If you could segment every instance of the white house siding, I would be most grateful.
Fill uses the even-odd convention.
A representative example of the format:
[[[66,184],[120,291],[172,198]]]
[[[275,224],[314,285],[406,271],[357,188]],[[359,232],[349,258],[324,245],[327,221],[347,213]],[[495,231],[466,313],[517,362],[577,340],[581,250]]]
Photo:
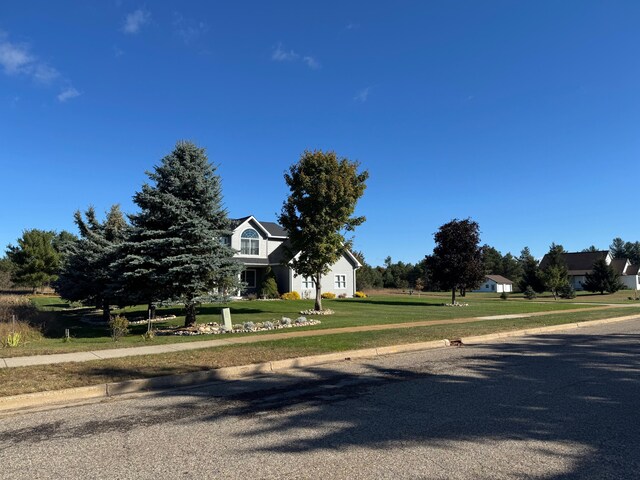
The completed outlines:
[[[322,293],[332,292],[337,296],[341,294],[345,294],[349,297],[353,297],[355,290],[355,278],[353,264],[343,255],[332,267],[328,274],[323,276],[321,280]],[[291,290],[296,291],[300,294],[302,298],[315,298],[315,287],[309,288],[303,288],[303,278],[301,275],[293,276]],[[344,275],[346,284],[344,288],[335,288],[335,275]]]
[[[634,290],[639,290],[640,288],[640,277],[637,275],[624,275],[620,277],[620,281],[628,288]]]
[[[574,275],[569,278],[571,284],[575,290],[583,290],[584,288],[583,286],[586,281],[586,276],[584,275]]]
[[[512,284],[506,284],[498,283],[490,279],[486,279],[481,285],[478,289],[474,290],[474,292],[488,292],[501,293],[505,292],[509,293],[512,292]]]
[[[244,231],[248,229],[253,229],[258,233],[259,247],[259,255],[255,256],[257,258],[267,258],[267,240],[265,234],[261,228],[249,221],[246,221],[236,228],[231,237],[231,247],[237,251],[241,251],[241,236]],[[254,255],[239,254],[244,257],[252,256]]]

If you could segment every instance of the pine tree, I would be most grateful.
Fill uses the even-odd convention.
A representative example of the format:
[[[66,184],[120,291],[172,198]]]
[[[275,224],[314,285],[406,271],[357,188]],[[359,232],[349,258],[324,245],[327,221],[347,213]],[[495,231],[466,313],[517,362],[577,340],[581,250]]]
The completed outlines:
[[[112,205],[103,222],[99,221],[93,207],[88,208],[84,215],[79,211],[74,212],[74,219],[80,234],[80,239],[69,236],[64,237],[61,242],[63,260],[60,276],[56,284],[56,289],[62,298],[72,301],[81,301],[103,309],[103,321],[109,321],[111,305],[122,301],[118,294],[120,279],[113,265],[120,253],[119,247],[126,239],[129,227],[118,205]]]
[[[545,287],[553,293],[554,299],[557,299],[561,289],[562,289],[569,283],[568,278],[568,270],[564,256],[565,252],[562,246],[552,243],[548,253],[546,256],[547,262],[542,272],[541,278],[542,277]]]
[[[56,237],[55,232],[32,229],[24,231],[16,246],[11,245],[7,246],[7,257],[12,264],[11,279],[13,283],[32,288],[34,293],[40,288],[51,284],[57,277],[59,268],[60,256],[54,245]]]
[[[608,293],[613,293],[621,289],[623,285],[619,282],[619,277],[611,265],[607,264],[606,259],[602,258],[595,261],[593,267],[592,272],[586,274],[586,279],[583,285],[584,289],[591,292],[599,292],[603,295],[605,291]]]
[[[222,204],[221,183],[213,165],[208,161],[205,151],[190,142],[182,141],[148,175],[153,184],[144,184],[141,190],[135,194],[134,201],[140,209],[140,213],[130,216],[133,230],[129,240],[124,246],[123,273],[125,284],[132,292],[150,303],[161,302],[185,305],[185,327],[196,324],[196,307],[202,302],[216,299],[239,286],[239,274],[242,267],[233,257],[234,251],[220,239],[231,234],[230,224]]]
[[[518,262],[522,270],[522,277],[518,284],[520,291],[525,292],[529,286],[534,292],[541,293],[544,291],[544,285],[541,279],[539,268],[539,263],[530,252],[529,247],[524,247],[518,259]]]

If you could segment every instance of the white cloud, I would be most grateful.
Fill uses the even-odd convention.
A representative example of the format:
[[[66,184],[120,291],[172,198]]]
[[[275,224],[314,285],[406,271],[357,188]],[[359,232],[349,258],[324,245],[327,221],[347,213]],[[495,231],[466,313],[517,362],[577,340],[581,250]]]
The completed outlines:
[[[369,96],[371,92],[371,87],[367,87],[363,89],[359,91],[358,91],[354,97],[354,100],[363,103],[367,101]]]
[[[279,43],[277,47],[272,54],[272,59],[275,61],[293,61],[298,59],[299,55],[292,50],[288,51],[283,50],[282,46],[283,45]]]
[[[133,12],[128,14],[125,18],[123,26],[123,32],[127,34],[134,34],[138,33],[142,26],[149,23],[151,17],[151,13],[143,9],[138,9]]]
[[[38,84],[49,85],[62,82],[61,75],[59,71],[47,63],[41,60],[33,53],[28,45],[11,42],[5,32],[0,31],[0,66],[6,75],[27,77]],[[76,94],[69,95],[65,95],[63,101],[80,94],[76,91]]]
[[[186,18],[177,12],[174,13],[173,28],[176,35],[180,37],[185,44],[190,44],[208,31],[208,26],[203,22],[188,18]]]
[[[27,45],[14,43],[9,41],[6,34],[0,33],[0,63],[5,74],[10,75],[25,75],[42,84],[50,84],[60,76],[59,72],[54,68],[39,59],[32,53]]]
[[[291,62],[296,61],[300,61],[306,64],[309,68],[314,69],[318,69],[321,67],[320,63],[316,58],[309,55],[302,56],[293,50],[285,50],[280,42],[273,51],[271,56],[272,60],[280,62],[284,62],[286,61]]]
[[[68,87],[62,91],[57,97],[58,101],[62,103],[65,102],[70,99],[80,96],[82,94],[78,90],[72,87]]]
[[[10,43],[3,38],[0,42],[0,64],[3,68],[5,73],[10,75],[20,73],[35,61],[34,57],[29,53],[27,47]]]
[[[304,55],[303,60],[307,65],[308,67],[312,69],[316,69],[320,68],[320,63],[313,57],[309,56],[305,56]]]

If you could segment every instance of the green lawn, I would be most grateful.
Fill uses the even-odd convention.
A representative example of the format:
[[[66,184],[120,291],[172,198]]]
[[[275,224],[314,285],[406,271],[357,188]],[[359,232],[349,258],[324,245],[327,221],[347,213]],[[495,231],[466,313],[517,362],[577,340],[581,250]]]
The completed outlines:
[[[630,308],[606,310],[591,310],[569,313],[559,313],[536,317],[516,319],[489,320],[452,325],[437,325],[404,329],[333,334],[324,336],[295,338],[283,340],[268,340],[258,343],[228,346],[173,353],[75,363],[36,366],[13,369],[0,369],[1,396],[82,386],[206,370],[235,365],[242,365],[302,356],[372,347],[419,342],[446,338],[453,339],[460,337],[604,318],[623,315],[640,314],[640,306]]]
[[[586,309],[591,307],[566,301],[550,302],[530,301],[514,298],[505,301],[492,294],[470,294],[460,300],[469,303],[468,307],[445,307],[442,303],[448,301],[448,294],[427,294],[421,295],[379,295],[364,299],[324,300],[322,305],[335,311],[335,315],[318,317],[322,323],[315,326],[295,328],[287,331],[294,331],[413,322],[427,320],[441,320],[539,312],[562,311],[572,309]],[[142,336],[146,329],[146,325],[132,326],[130,335],[115,343],[110,339],[108,327],[89,325],[80,321],[80,317],[96,314],[89,309],[68,308],[68,304],[56,297],[37,296],[32,299],[40,311],[46,335],[41,341],[33,342],[17,348],[4,348],[0,354],[4,357],[77,351],[110,348],[206,340],[219,337],[208,335],[183,337],[173,336],[158,336],[150,341],[145,341]],[[299,311],[313,307],[313,300],[294,301],[238,301],[223,305],[203,305],[199,310],[198,321],[202,323],[218,321],[221,307],[228,306],[231,310],[233,323],[276,321],[285,316],[295,319],[300,316]],[[178,318],[153,326],[157,328],[182,325],[184,321],[181,308],[159,308],[158,315],[175,314]],[[144,318],[146,314],[144,305],[113,312],[125,314],[129,319]],[[63,342],[64,328],[70,329],[71,342]],[[233,335],[267,335],[284,331],[274,331]],[[607,316],[625,315],[616,311],[608,311]]]

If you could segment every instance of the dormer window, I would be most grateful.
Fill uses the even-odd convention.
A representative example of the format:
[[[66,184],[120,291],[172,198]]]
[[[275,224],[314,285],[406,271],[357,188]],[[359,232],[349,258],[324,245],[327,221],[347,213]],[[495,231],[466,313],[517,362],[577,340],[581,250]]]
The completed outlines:
[[[259,255],[259,235],[255,230],[251,229],[245,229],[241,235],[241,254],[246,255]]]

